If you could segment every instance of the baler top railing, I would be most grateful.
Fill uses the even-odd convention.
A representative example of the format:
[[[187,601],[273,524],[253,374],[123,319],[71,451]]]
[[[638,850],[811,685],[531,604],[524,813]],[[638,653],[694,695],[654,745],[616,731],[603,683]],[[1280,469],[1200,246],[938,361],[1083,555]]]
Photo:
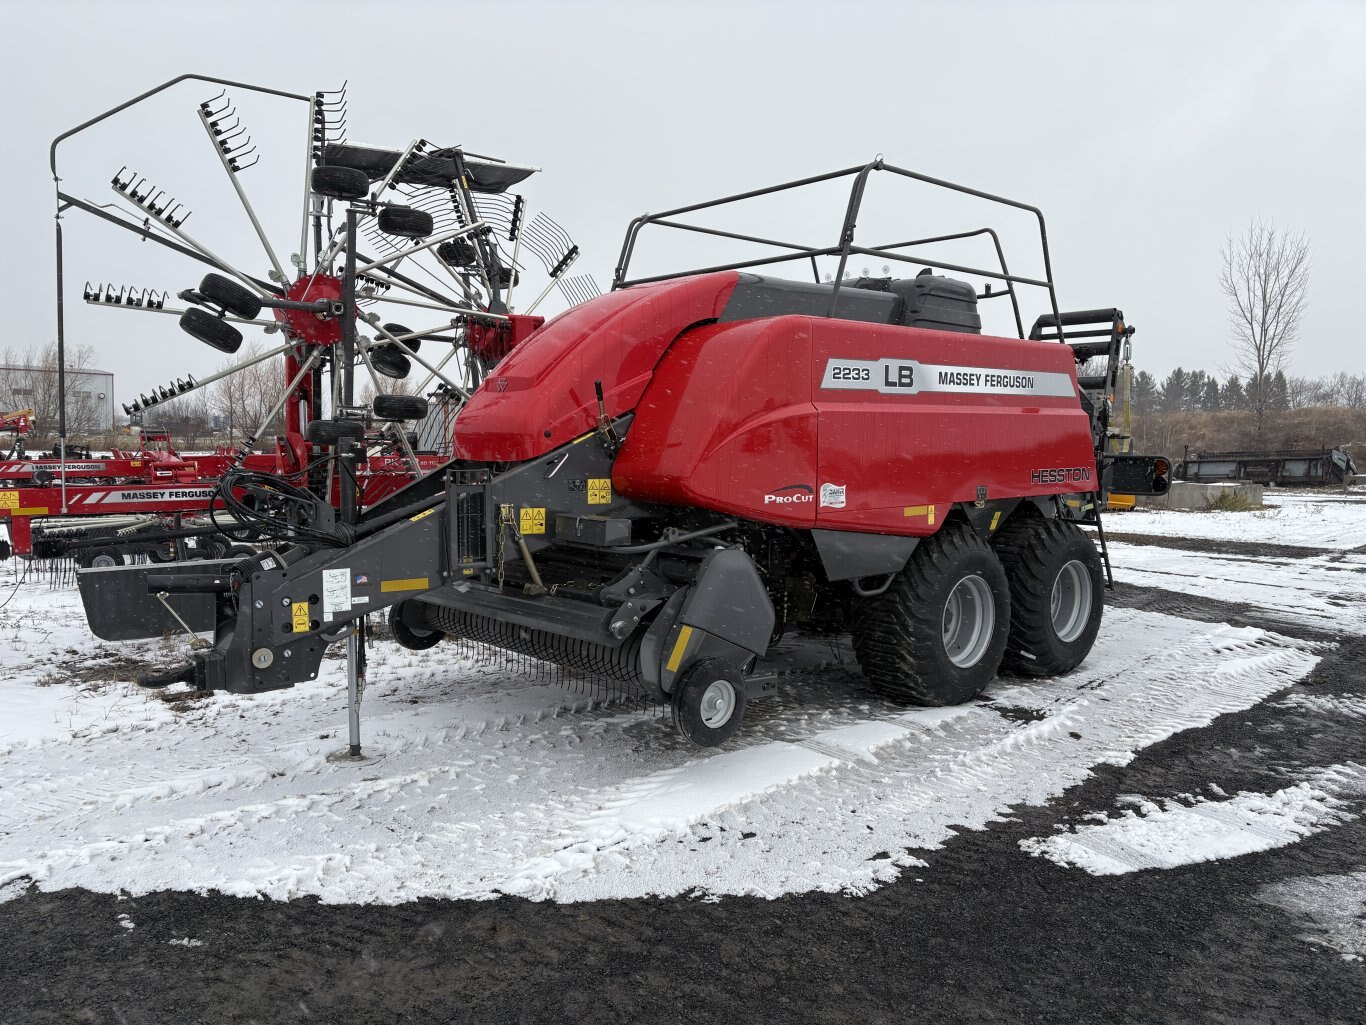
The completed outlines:
[[[1034,206],[888,164],[879,158],[871,163],[638,217],[629,224],[613,280],[614,289],[655,282],[687,275],[770,266],[800,260],[809,260],[820,284],[816,257],[839,256],[827,317],[835,314],[849,256],[857,254],[873,256],[921,267],[930,267],[1004,282],[1006,291],[993,293],[988,289],[979,299],[1009,295],[1019,337],[1025,337],[1016,285],[1046,289],[1059,340],[1063,340],[1064,317],[1059,311],[1052,274],[1046,227],[1042,212]],[[1038,224],[1044,271],[1042,279],[1010,273],[998,233],[990,227],[870,247],[855,245],[855,232],[867,180],[874,171],[881,171],[1033,214]],[[747,234],[673,220],[677,217],[847,177],[854,177],[839,238],[833,245],[817,246]],[[772,247],[784,251],[763,257],[632,278],[628,270],[641,232],[648,224]],[[998,262],[998,267],[978,267],[912,256],[897,250],[975,237],[984,234],[991,236]]]

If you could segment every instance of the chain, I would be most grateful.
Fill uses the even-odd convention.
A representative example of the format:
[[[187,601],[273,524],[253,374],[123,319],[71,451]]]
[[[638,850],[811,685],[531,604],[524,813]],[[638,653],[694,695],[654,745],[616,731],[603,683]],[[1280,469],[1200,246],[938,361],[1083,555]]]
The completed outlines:
[[[505,570],[505,544],[508,531],[512,526],[513,505],[503,503],[500,507],[497,553],[497,579],[499,592],[503,591]]]

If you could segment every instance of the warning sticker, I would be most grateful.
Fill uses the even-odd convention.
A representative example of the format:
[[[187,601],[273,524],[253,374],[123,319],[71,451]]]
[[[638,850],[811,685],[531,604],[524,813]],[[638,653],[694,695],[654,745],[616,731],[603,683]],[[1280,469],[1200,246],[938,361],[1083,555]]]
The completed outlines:
[[[309,626],[309,603],[306,601],[292,602],[291,609],[292,631],[296,633],[308,632]]]
[[[5,508],[14,509],[19,507],[19,495],[18,491],[0,491],[0,508]]]
[[[587,482],[587,503],[592,505],[612,504],[612,483],[610,478],[589,478]]]
[[[546,509],[542,507],[521,507],[520,512],[519,530],[522,535],[542,535],[546,533]]]
[[[820,506],[828,508],[845,508],[847,499],[847,486],[828,483],[823,483],[820,488]]]
[[[351,574],[349,568],[323,570],[323,622],[331,622],[336,613],[347,614],[351,607]]]

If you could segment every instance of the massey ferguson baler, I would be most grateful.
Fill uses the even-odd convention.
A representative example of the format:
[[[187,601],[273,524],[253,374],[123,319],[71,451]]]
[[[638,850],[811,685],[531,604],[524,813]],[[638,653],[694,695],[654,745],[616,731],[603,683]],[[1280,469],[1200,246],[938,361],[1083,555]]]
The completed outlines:
[[[612,292],[578,305],[534,330],[500,359],[454,417],[450,465],[342,523],[324,501],[300,491],[275,496],[280,518],[303,525],[287,544],[235,563],[84,570],[80,585],[94,632],[109,639],[150,635],[165,626],[155,603],[173,601],[182,621],[215,634],[182,668],[147,681],[251,693],[314,678],[325,648],[359,618],[385,608],[399,643],[439,658],[442,638],[463,638],[534,656],[583,675],[619,681],[671,706],[677,728],[694,744],[716,745],[732,734],[757,692],[756,664],[786,629],[848,630],[868,681],[892,699],[928,706],[964,702],[982,691],[1002,666],[1030,676],[1068,672],[1086,657],[1100,628],[1104,569],[1101,552],[1077,523],[1097,524],[1104,492],[1154,493],[1166,488],[1165,459],[1107,454],[1109,397],[1132,331],[1117,310],[1058,311],[1038,210],[878,163],[636,220],[630,227]],[[880,170],[1037,214],[1046,273],[1041,279],[1010,274],[1003,259],[983,269],[929,260],[925,248],[946,236],[868,247],[854,244],[854,228],[868,178]],[[840,238],[834,246],[814,247],[682,224],[677,217],[840,177],[853,184]],[[659,225],[779,247],[779,255],[633,281],[627,273],[642,229]],[[833,280],[801,282],[753,273],[751,267],[793,261],[839,260]],[[1020,338],[981,334],[979,300],[1008,300]],[[852,254],[911,266],[906,277],[845,278]],[[1045,290],[1050,308],[1024,338],[1017,291],[1021,284]],[[994,232],[982,228],[946,238],[991,240],[1002,254]],[[1002,284],[980,294],[963,276]]]

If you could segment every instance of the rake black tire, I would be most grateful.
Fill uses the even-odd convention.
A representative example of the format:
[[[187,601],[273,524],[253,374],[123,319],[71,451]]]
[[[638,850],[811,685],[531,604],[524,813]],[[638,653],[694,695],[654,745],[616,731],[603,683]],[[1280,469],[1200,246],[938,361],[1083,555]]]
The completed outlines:
[[[411,239],[420,239],[429,237],[434,232],[434,223],[432,215],[426,211],[404,206],[389,206],[380,209],[376,217],[377,226],[381,232],[394,236]]]
[[[387,323],[382,326],[389,334],[400,338],[405,335],[412,333],[411,329],[403,325],[395,323]],[[415,339],[405,340],[403,344],[410,350],[415,353],[420,351],[421,339],[413,338]]]
[[[312,169],[310,176],[310,188],[316,194],[335,199],[349,201],[364,198],[368,192],[370,184],[369,176],[365,172],[355,168],[336,166],[320,166]]]
[[[125,562],[122,554],[118,549],[111,547],[99,547],[86,551],[78,562],[82,568],[102,568],[118,566],[123,566]]]
[[[714,747],[724,743],[738,730],[745,711],[747,694],[743,674],[734,663],[722,658],[703,658],[687,669],[675,686],[671,699],[673,723],[680,734],[692,744],[702,747]],[[716,684],[729,684],[733,705],[729,715],[722,722],[709,724],[703,705],[709,689]]]
[[[441,642],[446,636],[443,631],[412,621],[424,618],[414,614],[407,602],[401,602],[389,608],[388,625],[396,641],[404,648],[415,651],[426,650]]]
[[[370,362],[376,372],[381,375],[393,379],[402,379],[407,377],[411,370],[411,360],[391,344],[378,346],[370,350],[369,355]]]
[[[379,394],[374,397],[372,404],[374,416],[378,419],[392,421],[420,420],[427,416],[429,409],[427,401],[424,397],[419,396],[392,394]]]
[[[215,349],[228,354],[236,353],[243,341],[243,335],[237,328],[202,309],[190,308],[181,315],[179,322],[182,329],[193,337]]]
[[[1002,668],[1021,675],[1044,677],[1059,675],[1075,669],[1088,655],[1099,632],[1103,611],[1103,564],[1095,545],[1081,529],[1071,522],[1033,517],[1010,521],[992,539],[1007,575],[1011,597],[1011,626]],[[1069,641],[1062,638],[1055,627],[1052,604],[1054,588],[1059,586],[1063,568],[1073,561],[1082,563],[1090,580],[1090,605],[1083,630]]]
[[[327,446],[332,446],[342,439],[360,440],[364,437],[365,429],[361,422],[354,420],[316,420],[309,423],[306,429],[307,440],[312,443]]]
[[[261,313],[262,305],[259,297],[249,289],[237,282],[225,276],[211,273],[205,276],[201,282],[198,290],[204,298],[221,307],[229,313],[247,320],[255,319]]]
[[[919,543],[908,562],[882,595],[863,600],[854,618],[852,637],[857,660],[870,684],[883,695],[898,702],[924,706],[960,705],[978,695],[997,674],[1005,649],[1011,613],[1007,578],[995,551],[967,526],[949,525]],[[953,663],[943,637],[946,605],[956,586],[970,576],[980,576],[990,593],[994,610],[989,637],[982,655],[969,666],[958,666]]]

